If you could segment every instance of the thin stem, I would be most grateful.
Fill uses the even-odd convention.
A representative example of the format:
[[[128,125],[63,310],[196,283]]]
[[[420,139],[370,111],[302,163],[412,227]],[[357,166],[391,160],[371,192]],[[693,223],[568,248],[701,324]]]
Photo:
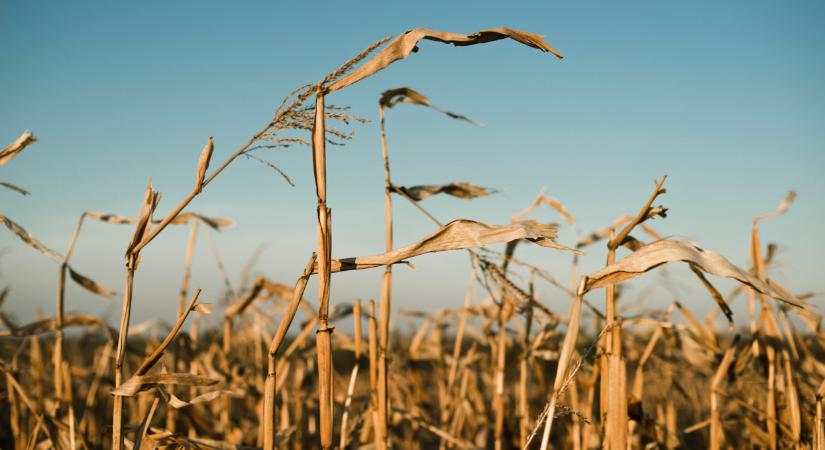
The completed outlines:
[[[120,387],[123,380],[123,364],[125,357],[125,346],[128,333],[134,279],[137,254],[133,253],[128,257],[127,266],[127,274],[123,300],[116,354],[115,367],[115,388]],[[113,439],[112,446],[113,450],[119,450],[123,449],[123,406],[124,396],[114,396],[113,417]]]
[[[200,289],[197,289],[193,295],[188,305],[179,316],[175,324],[160,345],[148,356],[145,359],[135,372],[135,376],[140,376],[146,374],[159,360],[166,349],[174,339],[184,324],[187,317],[194,307],[201,291]]]
[[[382,280],[380,306],[380,319],[378,377],[378,403],[379,427],[384,440],[379,448],[383,448],[389,446],[388,425],[388,366],[387,357],[389,342],[389,329],[391,302],[392,278],[392,265],[386,265]],[[382,151],[384,165],[385,185],[384,193],[385,215],[385,252],[392,252],[393,242],[392,200],[391,195],[392,188],[386,136],[384,108],[382,104],[379,109]]]

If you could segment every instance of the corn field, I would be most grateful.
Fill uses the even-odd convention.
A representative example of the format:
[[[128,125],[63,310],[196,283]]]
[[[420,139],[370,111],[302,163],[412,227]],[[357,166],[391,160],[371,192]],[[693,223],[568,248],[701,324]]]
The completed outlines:
[[[420,28],[379,40],[330,73],[287,94],[263,127],[220,162],[216,143],[209,136],[198,157],[192,152],[194,182],[190,194],[159,207],[161,195],[149,181],[142,199],[128,199],[122,213],[82,212],[65,251],[52,250],[12,219],[14,211],[0,211],[8,232],[56,264],[56,274],[36,274],[49,284],[57,274],[55,307],[46,318],[19,324],[5,311],[15,299],[8,286],[0,294],[0,372],[0,447],[11,449],[144,449],[167,448],[228,449],[550,449],[790,448],[824,450],[825,341],[820,318],[809,300],[817,294],[798,293],[771,278],[776,247],[762,244],[759,225],[765,220],[786,220],[797,194],[791,190],[773,212],[753,216],[748,267],[738,267],[717,252],[656,232],[656,222],[666,219],[666,176],[656,179],[638,198],[618,199],[629,213],[569,243],[558,240],[559,227],[575,227],[575,208],[541,191],[530,205],[518,205],[496,225],[468,219],[443,221],[427,209],[427,197],[441,195],[464,201],[495,194],[496,190],[460,180],[441,185],[399,185],[392,179],[392,149],[385,125],[395,107],[425,107],[453,120],[480,125],[470,117],[442,109],[412,87],[389,88],[376,98],[382,146],[374,150],[376,167],[383,167],[384,219],[384,254],[333,258],[332,205],[328,203],[326,146],[351,141],[351,127],[366,121],[347,107],[331,103],[336,93],[408,57],[425,41],[459,47],[490,44],[528,46],[539,57],[563,57],[538,34],[504,27],[466,35]],[[317,226],[317,248],[306,250],[306,267],[291,280],[251,277],[234,290],[220,258],[215,261],[227,286],[225,305],[203,302],[223,294],[203,292],[190,282],[194,250],[201,232],[229,228],[234,221],[193,212],[187,208],[194,199],[208,195],[211,182],[240,157],[258,159],[291,183],[288,175],[253,152],[261,147],[308,146],[315,185]],[[189,229],[184,274],[177,299],[177,315],[146,326],[132,324],[131,313],[142,305],[132,286],[141,274],[141,253],[169,226]],[[468,280],[464,299],[444,299],[462,307],[433,310],[392,309],[393,271],[413,264],[417,255],[465,251],[470,264],[450,275]],[[621,283],[671,265],[687,265],[713,310],[697,318],[688,306],[672,298],[665,309],[627,315],[619,304],[630,300]],[[123,287],[119,294],[77,270],[71,257],[88,222],[133,230],[124,252]],[[67,312],[66,283],[74,283],[102,297],[120,296],[120,320],[115,324],[91,315]],[[381,298],[330,304],[331,279],[355,270],[372,270]],[[412,208],[432,222],[433,232],[412,243],[393,241],[393,208]],[[554,273],[518,256],[517,248],[535,246],[570,265],[566,273]],[[0,152],[1,167],[38,141],[28,130]],[[548,285],[569,300],[569,309],[554,312],[536,294],[538,284]],[[608,248],[603,268],[589,274],[579,269],[579,261],[599,245]],[[747,327],[735,326],[731,303],[747,303]],[[546,223],[530,218],[539,208],[558,216],[559,223]],[[734,280],[737,288],[723,293],[714,284],[717,279]],[[394,326],[400,319],[417,325],[413,333]],[[317,299],[304,296],[309,283],[317,283]],[[2,181],[2,186],[25,196],[25,188]]]

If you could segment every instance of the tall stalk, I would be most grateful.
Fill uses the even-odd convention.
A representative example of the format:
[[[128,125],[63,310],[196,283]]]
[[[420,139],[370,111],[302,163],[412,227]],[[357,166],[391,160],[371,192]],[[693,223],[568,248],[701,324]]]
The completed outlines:
[[[388,398],[388,364],[387,359],[389,340],[389,329],[391,305],[392,273],[392,265],[387,265],[384,271],[381,288],[380,311],[380,337],[378,357],[378,409],[380,433],[384,440],[379,449],[389,446],[388,425],[388,410],[387,406]],[[392,199],[391,195],[392,189],[385,128],[385,106],[379,105],[379,112],[381,135],[382,154],[384,165],[384,171],[385,187],[384,191],[385,221],[385,252],[392,251],[393,243]]]
[[[324,93],[319,91],[316,95],[315,116],[312,131],[312,139],[313,163],[317,201],[318,251],[319,327],[316,336],[316,343],[319,383],[319,427],[321,448],[325,450],[332,448],[333,430],[333,402],[331,329],[328,316],[330,287],[331,240],[331,209],[327,207],[325,133],[325,114]]]
[[[188,239],[184,264],[184,272],[179,293],[177,311],[178,316],[184,314],[191,276],[191,268],[193,256],[199,228],[199,221],[195,220],[191,225]],[[173,407],[167,410],[166,421],[166,427],[168,431],[174,432],[176,428],[176,411]],[[178,370],[185,370],[183,363],[180,359],[180,348],[177,344],[172,354],[174,359],[173,366]],[[197,328],[194,319],[189,328],[194,332]],[[174,387],[170,386],[169,391],[174,393]],[[227,396],[226,398],[231,402],[231,397]]]
[[[301,275],[296,282],[289,305],[269,346],[267,358],[267,373],[264,386],[264,399],[261,417],[261,428],[263,436],[263,450],[275,450],[276,422],[277,415],[276,408],[277,360],[278,352],[285,338],[290,325],[294,318],[316,261],[316,254],[313,253]]]
[[[123,381],[123,364],[125,357],[125,351],[126,337],[128,333],[129,322],[131,309],[133,285],[136,266],[137,255],[130,255],[127,260],[127,272],[124,293],[118,338],[116,350],[115,367],[115,388],[119,387]],[[113,435],[112,448],[115,450],[121,450],[123,448],[123,409],[124,397],[120,396],[115,396],[113,400],[113,416],[112,429]]]
[[[625,450],[627,446],[627,432],[628,426],[625,361],[622,355],[621,322],[618,318],[614,285],[609,283],[606,287],[606,326],[608,331],[603,340],[601,364],[601,417],[603,425],[603,447],[612,450]],[[614,226],[610,226],[606,266],[612,266],[616,261],[616,248],[634,241],[630,234],[636,226],[657,215],[664,216],[667,209],[652,206],[655,199],[666,192],[663,186],[666,176],[656,181],[654,191],[636,216],[616,235]]]

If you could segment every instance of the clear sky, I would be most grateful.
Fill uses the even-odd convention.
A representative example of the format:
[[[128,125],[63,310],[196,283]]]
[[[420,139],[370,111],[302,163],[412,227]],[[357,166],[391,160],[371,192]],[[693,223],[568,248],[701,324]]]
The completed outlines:
[[[462,49],[425,41],[416,55],[329,99],[372,121],[355,127],[356,137],[347,147],[329,149],[330,204],[334,212],[334,258],[377,253],[383,249],[383,178],[377,124],[377,98],[387,88],[410,85],[438,105],[484,122],[484,129],[449,120],[429,109],[403,105],[388,112],[387,123],[394,180],[402,185],[467,181],[501,190],[496,196],[472,201],[433,197],[425,202],[442,219],[464,218],[504,224],[544,186],[577,216],[580,232],[590,232],[641,206],[657,177],[667,173],[669,217],[654,224],[663,234],[694,240],[746,267],[751,217],[772,210],[790,188],[800,195],[786,216],[762,224],[762,240],[781,244],[774,276],[798,292],[824,290],[821,225],[825,219],[825,3],[817,1],[566,2],[314,2],[55,2],[3,1],[0,6],[0,144],[5,145],[30,128],[40,141],[0,170],[0,179],[31,190],[29,198],[0,190],[1,210],[51,247],[64,251],[80,212],[88,209],[135,216],[148,178],[163,195],[159,210],[164,213],[192,188],[198,154],[209,135],[216,139],[215,160],[222,160],[267,122],[281,97],[300,84],[314,82],[376,40],[417,26],[467,33],[503,25],[539,33],[566,56],[563,61],[508,41]],[[255,270],[291,285],[316,244],[314,191],[308,150],[299,147],[260,153],[294,178],[295,189],[257,161],[237,160],[191,207],[205,214],[236,219],[238,226],[213,237],[236,284],[243,264],[262,242],[268,246]],[[0,235],[0,282],[14,289],[5,307],[24,321],[52,311],[58,267],[4,231]],[[186,229],[166,230],[144,253],[137,279],[134,319],[172,318],[185,254]],[[461,305],[469,268],[465,254],[420,257],[414,269],[396,270],[396,306],[428,309]],[[129,227],[90,223],[82,234],[74,260],[78,270],[121,292]],[[378,296],[380,272],[336,275],[333,280],[333,303]],[[219,296],[221,286],[205,235],[196,252],[193,285],[203,287],[206,301]],[[409,205],[396,201],[396,243],[408,243],[432,231],[433,226]],[[72,285],[67,309],[118,316],[119,301],[91,296]],[[566,280],[570,256],[531,248],[520,254]],[[701,314],[713,304],[690,277],[677,278],[678,296]],[[538,290],[543,302],[566,311],[564,296],[545,285]],[[649,275],[632,284],[627,299],[639,298],[661,276]],[[596,270],[605,259],[600,245],[583,258],[584,271]],[[657,288],[647,297],[653,306],[667,304],[675,294]],[[561,220],[551,210],[540,210],[534,217],[542,221]],[[574,232],[563,228],[560,242],[573,244]]]

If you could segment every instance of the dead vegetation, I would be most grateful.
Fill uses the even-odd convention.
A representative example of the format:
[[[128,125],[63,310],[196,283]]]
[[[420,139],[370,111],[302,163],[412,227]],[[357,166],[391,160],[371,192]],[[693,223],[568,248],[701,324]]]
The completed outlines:
[[[263,128],[216,167],[212,160],[219,151],[209,137],[196,163],[194,189],[165,214],[157,215],[161,196],[149,182],[137,216],[131,218],[95,212],[82,212],[65,254],[52,250],[7,216],[0,217],[12,234],[59,265],[54,316],[23,325],[1,312],[0,351],[3,377],[0,437],[3,448],[295,448],[571,448],[577,450],[595,448],[825,448],[822,412],[825,390],[821,320],[806,299],[768,277],[774,259],[770,245],[764,255],[757,225],[786,212],[796,196],[792,191],[774,212],[753,218],[750,267],[738,267],[719,254],[693,244],[658,236],[650,221],[666,217],[667,208],[655,205],[666,193],[663,176],[639,210],[568,245],[556,241],[558,225],[526,219],[542,204],[550,207],[571,227],[576,217],[561,201],[542,192],[507,224],[494,225],[463,219],[443,223],[423,206],[429,196],[443,194],[467,201],[496,191],[460,180],[437,185],[398,185],[392,180],[385,116],[390,108],[406,105],[426,106],[455,119],[478,125],[473,119],[434,106],[426,96],[406,86],[385,91],[379,99],[385,202],[385,254],[333,259],[332,212],[327,202],[326,144],[349,141],[352,132],[328,125],[364,122],[345,108],[327,104],[327,97],[411,55],[423,39],[462,47],[505,39],[562,57],[538,35],[503,27],[469,35],[417,29],[377,42],[316,83],[301,86],[286,97]],[[261,276],[235,291],[215,251],[228,290],[221,328],[200,328],[199,314],[217,314],[211,304],[198,303],[202,290],[190,286],[192,256],[201,226],[221,231],[234,223],[185,210],[236,157],[247,156],[264,163],[292,182],[278,167],[254,154],[259,147],[309,145],[315,182],[318,246],[293,284],[282,284]],[[458,250],[468,252],[472,269],[463,307],[433,311],[392,310],[392,270],[419,255]],[[132,294],[143,251],[169,225],[191,227],[175,320],[131,327],[131,310],[142,305]],[[666,310],[629,316],[622,313],[620,283],[670,263],[687,264],[716,307],[702,322],[675,299]],[[125,251],[124,291],[119,294],[77,271],[70,259],[87,218],[135,229]],[[330,305],[332,273],[383,267],[380,300]],[[99,296],[122,296],[121,319],[116,329],[96,317],[66,314],[66,277]],[[436,230],[414,243],[396,247],[393,237],[393,198],[402,198],[435,223]],[[541,246],[572,260],[568,283],[514,254],[519,244]],[[536,295],[535,283],[548,283],[569,298],[569,312],[549,310]],[[608,247],[606,266],[593,274],[579,274],[578,260],[594,244]],[[37,141],[28,130],[0,153],[0,167]],[[748,298],[749,328],[736,329],[729,304],[739,297]],[[411,335],[390,328],[398,314],[420,325]],[[736,280],[739,287],[725,296],[713,285],[714,277]],[[318,299],[303,297],[311,280],[318,282]],[[353,335],[340,332],[335,323],[352,320]],[[3,182],[2,186],[24,195],[22,188]],[[503,253],[486,248],[492,244],[505,244]]]

